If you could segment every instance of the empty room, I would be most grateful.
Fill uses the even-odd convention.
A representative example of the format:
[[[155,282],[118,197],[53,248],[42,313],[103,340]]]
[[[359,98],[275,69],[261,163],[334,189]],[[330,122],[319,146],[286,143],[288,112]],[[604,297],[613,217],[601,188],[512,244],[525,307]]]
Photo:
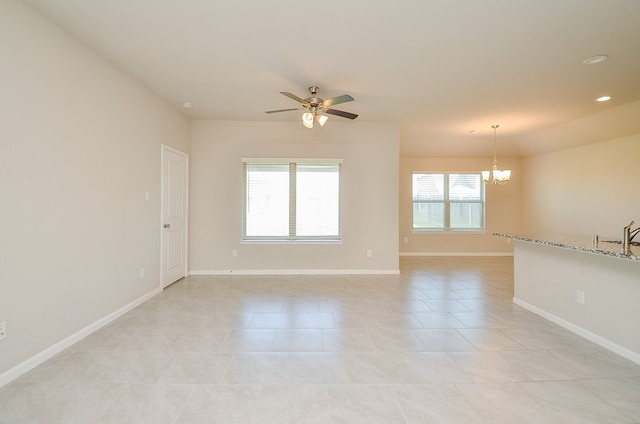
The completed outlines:
[[[0,234],[0,423],[448,423],[640,423],[640,196],[636,195],[640,169],[640,2],[624,0],[519,0],[295,1],[0,0],[0,160],[3,228]]]

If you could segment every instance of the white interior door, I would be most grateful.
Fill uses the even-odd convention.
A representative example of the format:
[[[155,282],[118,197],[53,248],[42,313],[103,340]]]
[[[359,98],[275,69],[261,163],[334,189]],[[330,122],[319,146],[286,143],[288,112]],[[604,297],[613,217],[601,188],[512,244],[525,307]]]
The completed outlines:
[[[161,154],[162,158],[161,211],[161,279],[163,288],[186,276],[187,260],[187,206],[188,172],[188,155],[184,153],[163,145]]]

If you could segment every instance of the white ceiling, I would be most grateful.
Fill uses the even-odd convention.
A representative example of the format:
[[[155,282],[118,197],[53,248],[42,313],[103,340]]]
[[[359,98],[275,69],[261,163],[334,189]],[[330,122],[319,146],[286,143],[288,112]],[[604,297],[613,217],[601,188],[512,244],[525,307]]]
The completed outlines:
[[[521,156],[599,140],[582,126],[569,122],[602,112],[614,115],[612,110],[640,100],[640,0],[326,0],[320,1],[264,0],[24,0],[93,49],[177,107],[184,101],[193,102],[194,108],[183,112],[193,119],[291,121],[292,125],[302,125],[298,111],[265,115],[266,110],[298,107],[296,102],[278,93],[283,90],[307,98],[307,86],[318,85],[323,99],[349,93],[356,101],[334,107],[358,114],[357,122],[397,122],[401,128],[401,156],[492,156],[493,124],[498,124],[498,156]],[[599,122],[617,127],[616,137],[639,131],[640,118]],[[601,53],[610,56],[606,63],[583,65],[582,60]],[[605,94],[613,95],[613,101],[602,105],[592,99]],[[549,128],[562,126],[562,139],[554,140]],[[333,121],[351,122],[342,118],[331,116],[328,126]]]

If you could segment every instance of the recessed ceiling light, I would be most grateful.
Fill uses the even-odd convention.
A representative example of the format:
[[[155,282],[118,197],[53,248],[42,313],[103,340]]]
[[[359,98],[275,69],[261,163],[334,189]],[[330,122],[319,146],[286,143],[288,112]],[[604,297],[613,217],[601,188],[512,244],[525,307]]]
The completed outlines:
[[[608,59],[608,55],[595,55],[597,56],[590,57],[582,61],[582,63],[588,65],[597,64],[605,61]]]
[[[595,101],[600,102],[606,102],[611,100],[613,98],[610,96],[604,95],[606,96],[602,96],[595,99]]]
[[[189,109],[193,108],[193,104],[190,102],[185,102],[187,101],[183,102],[182,101],[181,107],[185,109]]]

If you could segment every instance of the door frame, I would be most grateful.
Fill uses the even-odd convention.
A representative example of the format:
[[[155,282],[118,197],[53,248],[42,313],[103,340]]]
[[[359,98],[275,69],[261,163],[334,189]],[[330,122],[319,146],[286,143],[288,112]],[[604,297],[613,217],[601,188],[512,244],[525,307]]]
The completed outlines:
[[[170,152],[184,157],[185,159],[184,198],[184,209],[185,213],[184,226],[184,244],[183,249],[184,255],[183,259],[184,263],[184,277],[189,276],[188,267],[188,257],[189,253],[188,249],[189,235],[189,188],[190,184],[189,179],[189,154],[183,152],[165,144],[161,144],[161,177],[160,200],[160,223],[159,227],[160,237],[160,288],[164,289],[173,283],[172,282],[165,285],[164,273],[165,271],[164,256],[165,242],[163,227],[165,221],[164,210],[164,204],[166,192],[165,181],[165,169],[164,165],[166,152]]]

